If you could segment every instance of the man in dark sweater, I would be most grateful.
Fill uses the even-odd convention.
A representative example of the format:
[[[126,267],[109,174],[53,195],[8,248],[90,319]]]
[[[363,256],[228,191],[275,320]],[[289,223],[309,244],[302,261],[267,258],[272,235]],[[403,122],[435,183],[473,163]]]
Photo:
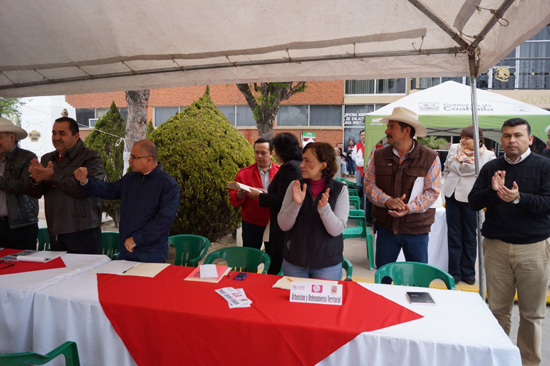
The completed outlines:
[[[488,301],[489,307],[503,329],[509,335],[511,323],[511,312],[517,290],[520,319],[517,343],[521,353],[523,365],[539,365],[541,361],[541,323],[545,316],[546,304],[546,292],[550,271],[550,160],[531,152],[529,148],[533,140],[529,123],[520,118],[506,120],[502,127],[501,144],[505,152],[504,156],[491,161],[484,165],[468,198],[470,207],[474,210],[480,210],[486,207],[486,218],[482,228]]]
[[[83,167],[74,170],[74,176],[80,183],[82,189],[89,195],[106,199],[120,199],[121,203],[119,248],[120,252],[119,259],[143,262],[153,262],[162,263],[166,262],[168,254],[168,238],[170,228],[176,216],[179,205],[180,191],[178,183],[167,173],[163,170],[157,160],[157,148],[151,140],[140,140],[133,145],[129,161],[132,171],[124,175],[121,179],[114,182],[106,183],[88,176],[87,168]]]

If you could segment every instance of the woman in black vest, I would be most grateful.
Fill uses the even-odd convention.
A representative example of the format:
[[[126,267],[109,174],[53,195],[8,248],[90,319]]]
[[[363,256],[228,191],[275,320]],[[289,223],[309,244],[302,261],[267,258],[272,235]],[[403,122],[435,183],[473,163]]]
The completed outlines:
[[[343,244],[343,238],[342,234],[347,222],[349,210],[349,201],[348,192],[344,185],[332,178],[338,169],[333,147],[327,143],[320,142],[307,144],[303,151],[303,160],[300,166],[303,179],[294,181],[288,188],[280,211],[277,218],[280,228],[286,232],[284,246],[283,273],[288,276],[340,280],[342,276]]]

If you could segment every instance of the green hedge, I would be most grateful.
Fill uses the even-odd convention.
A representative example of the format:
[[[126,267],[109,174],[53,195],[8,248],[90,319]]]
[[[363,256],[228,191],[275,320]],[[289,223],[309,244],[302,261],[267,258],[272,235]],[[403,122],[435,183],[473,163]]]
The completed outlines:
[[[159,161],[166,172],[176,179],[181,189],[179,211],[171,229],[171,234],[198,234],[216,240],[234,230],[240,222],[239,211],[230,205],[228,192],[226,186],[241,168],[254,162],[253,148],[243,136],[230,123],[210,99],[208,87],[205,95],[184,110],[155,129],[150,136],[158,147]]]
[[[124,138],[125,134],[125,121],[121,116],[118,108],[113,102],[108,112],[95,123],[94,130],[84,139],[85,145],[96,151],[100,155],[104,168],[106,182],[116,181],[122,177],[124,164],[123,157],[123,152],[124,144],[117,136]],[[118,227],[120,212],[120,200],[103,200],[103,211],[113,218]]]

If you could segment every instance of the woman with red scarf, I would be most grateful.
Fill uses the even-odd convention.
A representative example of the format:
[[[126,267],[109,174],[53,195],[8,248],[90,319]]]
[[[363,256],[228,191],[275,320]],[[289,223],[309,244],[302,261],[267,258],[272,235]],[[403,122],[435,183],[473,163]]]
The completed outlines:
[[[460,144],[452,144],[445,162],[443,175],[445,179],[443,187],[443,193],[445,197],[446,216],[448,228],[448,272],[454,277],[456,284],[461,280],[470,285],[475,284],[475,265],[477,253],[476,227],[476,212],[468,208],[468,195],[472,188],[475,181],[475,162],[473,133],[474,129],[472,125],[462,129]],[[494,153],[485,148],[482,130],[479,129],[480,146],[479,151],[479,164],[480,168],[489,161],[496,158]]]

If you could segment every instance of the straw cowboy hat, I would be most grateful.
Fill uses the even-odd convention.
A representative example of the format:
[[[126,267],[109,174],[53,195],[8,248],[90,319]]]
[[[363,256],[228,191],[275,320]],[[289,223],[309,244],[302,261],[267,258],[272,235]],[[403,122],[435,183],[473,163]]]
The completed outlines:
[[[6,132],[15,134],[16,138],[17,141],[22,140],[26,138],[27,136],[27,132],[21,128],[16,126],[9,120],[5,118],[0,117],[0,132]]]
[[[384,118],[380,121],[387,123],[390,121],[396,121],[405,123],[411,126],[415,129],[415,136],[422,137],[427,135],[427,131],[425,127],[418,121],[418,117],[416,113],[406,108],[402,107],[397,107],[393,109],[393,110],[391,115]]]

